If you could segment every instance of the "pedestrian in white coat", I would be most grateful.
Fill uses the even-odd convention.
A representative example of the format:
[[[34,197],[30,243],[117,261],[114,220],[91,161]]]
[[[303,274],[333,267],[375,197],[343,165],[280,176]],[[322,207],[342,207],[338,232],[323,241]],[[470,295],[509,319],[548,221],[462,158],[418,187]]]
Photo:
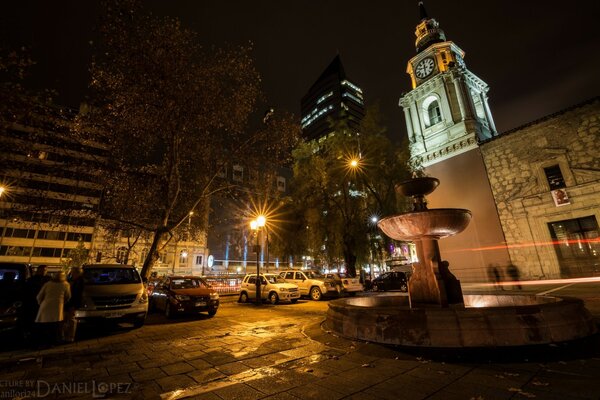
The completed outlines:
[[[44,344],[56,343],[61,341],[62,323],[64,319],[64,305],[71,298],[70,286],[66,281],[65,274],[61,272],[54,275],[50,281],[44,284],[37,296],[37,300],[40,307],[36,319],[36,323],[40,323],[42,328]]]

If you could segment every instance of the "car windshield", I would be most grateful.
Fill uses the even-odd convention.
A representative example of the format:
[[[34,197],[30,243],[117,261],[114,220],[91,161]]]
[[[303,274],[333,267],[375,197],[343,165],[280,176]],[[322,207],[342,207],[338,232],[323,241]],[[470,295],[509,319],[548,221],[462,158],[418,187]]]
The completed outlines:
[[[284,282],[284,279],[274,274],[270,274],[268,275],[264,275],[264,276],[268,282],[273,284],[277,283],[281,283]]]
[[[320,273],[316,271],[309,270],[304,272],[308,279],[317,279],[325,277]]]
[[[134,268],[84,268],[83,276],[84,280],[87,285],[99,285],[122,284],[131,284],[140,283],[141,279],[139,274]]]
[[[0,282],[4,282],[11,283],[19,280],[20,271],[18,269],[0,268]]]
[[[185,289],[206,288],[208,285],[204,281],[199,278],[175,278],[171,280],[171,289]]]

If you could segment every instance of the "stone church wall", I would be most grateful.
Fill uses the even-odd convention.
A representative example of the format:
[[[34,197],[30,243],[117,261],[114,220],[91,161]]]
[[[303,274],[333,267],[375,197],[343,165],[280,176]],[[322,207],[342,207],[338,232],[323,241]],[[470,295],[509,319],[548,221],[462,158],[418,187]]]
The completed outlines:
[[[600,223],[600,98],[596,98],[585,103],[508,132],[480,145],[496,205],[512,262],[519,267],[523,276],[529,278],[545,278],[568,277],[569,273],[558,259],[548,223],[587,217],[593,217]],[[568,204],[556,205],[544,169],[554,165],[559,165],[565,182]],[[597,257],[595,262],[586,260],[579,275],[594,274],[596,269],[600,269]]]

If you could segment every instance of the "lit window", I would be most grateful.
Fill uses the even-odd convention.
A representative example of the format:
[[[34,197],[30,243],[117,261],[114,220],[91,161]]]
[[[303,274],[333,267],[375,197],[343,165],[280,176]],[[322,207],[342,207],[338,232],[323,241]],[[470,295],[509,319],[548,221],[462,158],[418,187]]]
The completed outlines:
[[[558,164],[552,166],[544,168],[544,172],[546,176],[550,189],[550,190],[554,190],[559,189],[567,187],[566,186],[561,170]]]
[[[188,254],[187,250],[183,250],[180,252],[180,256],[179,263],[184,265],[187,264],[187,260]]]
[[[429,122],[429,126],[431,126],[441,122],[442,119],[439,104],[437,101],[434,101],[429,104],[427,111]]]
[[[127,263],[127,248],[125,247],[120,247],[117,251],[116,258],[116,262],[120,264],[124,264]]]
[[[233,168],[233,179],[234,181],[243,182],[243,173],[244,169],[242,166],[238,165],[234,165]]]
[[[283,192],[285,192],[286,188],[286,180],[284,177],[278,176],[277,179],[277,190]]]

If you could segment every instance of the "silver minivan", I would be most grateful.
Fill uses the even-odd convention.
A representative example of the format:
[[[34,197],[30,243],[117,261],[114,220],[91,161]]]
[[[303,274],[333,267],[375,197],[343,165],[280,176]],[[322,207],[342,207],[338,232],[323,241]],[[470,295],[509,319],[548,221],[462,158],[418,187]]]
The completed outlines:
[[[79,321],[94,320],[102,320],[120,322],[131,322],[136,327],[140,327],[144,324],[148,309],[148,295],[140,275],[135,267],[129,265],[115,264],[92,264],[83,266],[84,289],[81,307],[76,312],[76,317]]]

